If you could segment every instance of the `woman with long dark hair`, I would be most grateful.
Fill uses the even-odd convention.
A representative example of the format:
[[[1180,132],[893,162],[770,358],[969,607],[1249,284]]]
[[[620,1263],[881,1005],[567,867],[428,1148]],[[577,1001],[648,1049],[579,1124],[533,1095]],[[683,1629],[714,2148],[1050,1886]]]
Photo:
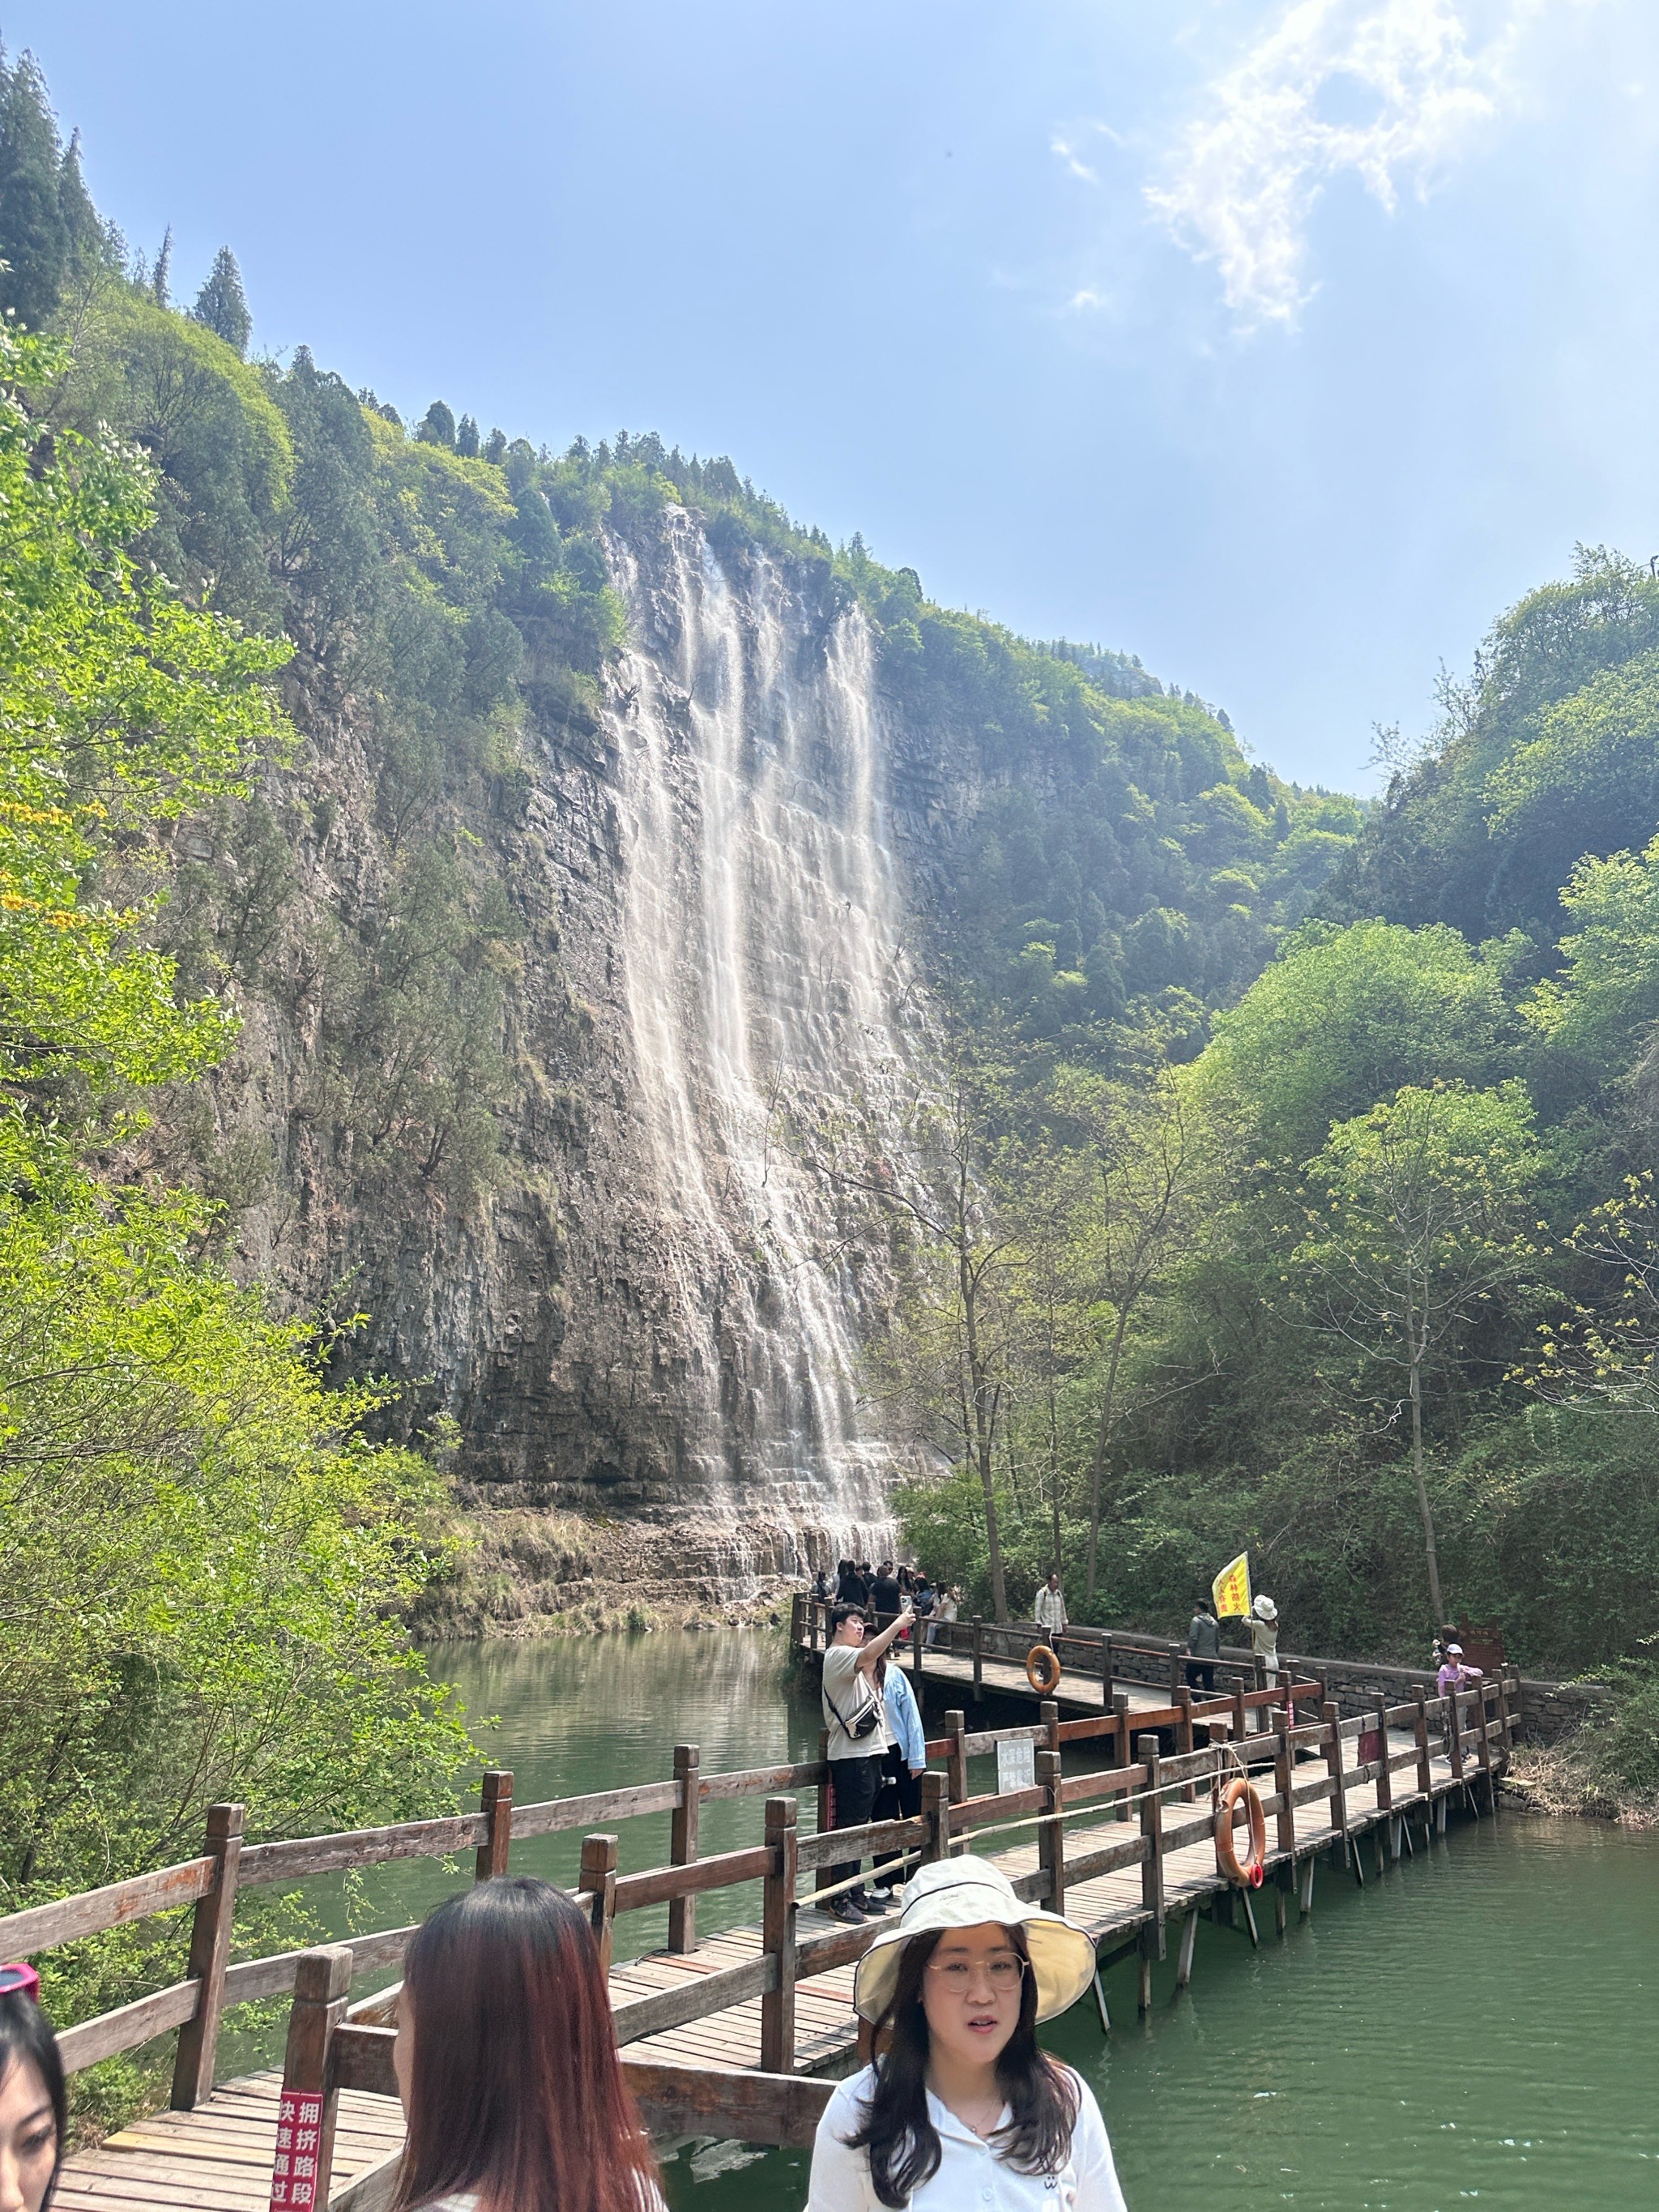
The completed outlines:
[[[498,1877],[444,1901],[428,1915],[407,1950],[393,2062],[410,2130],[392,2212],[662,2212],[655,2166],[619,2064],[605,1981],[587,1921],[563,1893],[541,1880]]]
[[[0,2207],[6,2212],[48,2212],[65,2148],[66,2100],[64,2070],[55,2037],[39,2006],[39,1979],[33,1968],[25,1964],[0,1965]]]
[[[1040,2051],[1035,2027],[1066,2008],[1089,1987],[1096,1968],[1093,1942],[1085,1929],[1019,1900],[1005,1875],[987,1861],[969,1855],[923,1868],[906,1887],[901,1918],[883,1929],[858,1966],[854,2006],[877,2026],[877,2061],[838,2087],[822,2116],[815,2141],[807,2212],[874,2212],[877,2206],[919,2212],[961,2212],[981,2206],[1012,2212],[1126,2212],[1105,2129],[1094,2096],[1078,2075]]]

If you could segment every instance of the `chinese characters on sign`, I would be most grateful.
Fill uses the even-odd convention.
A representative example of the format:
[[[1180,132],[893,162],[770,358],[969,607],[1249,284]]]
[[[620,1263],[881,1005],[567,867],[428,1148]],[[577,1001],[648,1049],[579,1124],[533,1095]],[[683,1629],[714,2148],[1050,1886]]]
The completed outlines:
[[[271,2212],[314,2212],[323,2099],[320,2094],[285,2089],[281,2093],[270,2206]]]

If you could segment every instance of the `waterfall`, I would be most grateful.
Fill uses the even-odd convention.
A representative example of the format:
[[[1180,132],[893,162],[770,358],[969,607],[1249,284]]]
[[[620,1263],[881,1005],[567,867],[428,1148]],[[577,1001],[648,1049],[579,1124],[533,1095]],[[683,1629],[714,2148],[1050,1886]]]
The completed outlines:
[[[895,1456],[860,1389],[860,1338],[875,1307],[870,1205],[836,1186],[829,1154],[854,1121],[898,1149],[897,1115],[917,1035],[914,983],[900,938],[901,902],[884,826],[882,731],[868,623],[857,608],[827,619],[784,566],[750,551],[734,585],[692,517],[672,514],[656,544],[612,546],[614,580],[629,606],[630,645],[616,672],[606,722],[617,755],[622,866],[617,946],[634,1064],[629,1083],[656,1191],[648,1207],[679,1310],[663,1317],[664,1337],[678,1344],[689,1446],[684,1486],[730,1526],[735,1570],[769,1547],[774,1565],[799,1565],[801,1537],[874,1546],[884,1540]]]

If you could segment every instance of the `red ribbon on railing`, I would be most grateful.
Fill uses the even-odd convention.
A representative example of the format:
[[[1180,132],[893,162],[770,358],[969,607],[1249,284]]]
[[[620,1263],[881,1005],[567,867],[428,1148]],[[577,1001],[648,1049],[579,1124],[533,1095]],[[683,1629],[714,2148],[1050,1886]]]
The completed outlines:
[[[324,2101],[321,2094],[284,2088],[280,2096],[270,2212],[315,2212],[319,2149]]]

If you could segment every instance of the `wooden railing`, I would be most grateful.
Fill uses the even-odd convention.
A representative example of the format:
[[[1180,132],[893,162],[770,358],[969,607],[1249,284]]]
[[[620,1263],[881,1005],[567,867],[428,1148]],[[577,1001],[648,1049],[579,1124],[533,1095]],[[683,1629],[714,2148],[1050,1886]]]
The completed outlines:
[[[232,2006],[307,1989],[317,1952],[293,1951],[231,1963],[236,1899],[246,1889],[394,1861],[473,1851],[476,1880],[507,1872],[514,1842],[559,1832],[583,1833],[578,1896],[608,1965],[617,1916],[666,1903],[670,1950],[694,1948],[697,1897],[746,1883],[762,1886],[762,1951],[757,1960],[617,2008],[617,2039],[623,2045],[757,1995],[762,2000],[762,2069],[787,2075],[793,2062],[793,1991],[798,1982],[860,1956],[870,1931],[850,1928],[798,1944],[793,1931],[799,1879],[859,1856],[906,1851],[925,1861],[1014,1820],[1036,1825],[1040,1863],[1019,1885],[1029,1896],[1063,1903],[1066,1886],[1119,1866],[1141,1865],[1145,1909],[1161,1930],[1162,1858],[1207,1831],[1208,1810],[1164,1826],[1164,1798],[1181,1805],[1239,1757],[1276,1773],[1270,1816],[1322,1794],[1330,1797],[1332,1829],[1346,1837],[1349,1792],[1373,1783],[1384,1806],[1396,1771],[1418,1770],[1406,1803],[1427,1795],[1431,1735],[1443,1739],[1455,1777],[1492,1782],[1513,1741],[1512,1682],[1505,1678],[1463,1694],[1484,1716],[1472,1729],[1419,1688],[1412,1703],[1346,1721],[1315,1680],[1249,1687],[1241,1674],[1226,1695],[1199,1698],[1181,1683],[1166,1705],[1131,1712],[1127,1694],[1105,1685],[1109,1710],[1066,1721],[1046,1702],[1035,1725],[973,1731],[961,1709],[946,1713],[945,1735],[928,1742],[921,1815],[854,1832],[800,1834],[798,1792],[817,1792],[816,1828],[823,1832],[831,1764],[818,1759],[705,1775],[695,1745],[677,1748],[672,1778],[526,1805],[515,1804],[510,1772],[485,1773],[477,1812],[309,1838],[245,1844],[240,1806],[210,1808],[201,1855],[180,1864],[0,1917],[0,1957],[27,1958],[157,1914],[193,1907],[186,1970],[181,1980],[62,2033],[64,2064],[72,2072],[179,2029],[171,2103],[190,2110],[211,2090],[222,2015]],[[705,1802],[761,1797],[765,1830],[758,1845],[700,1857],[697,1815]],[[969,1761],[1015,1740],[1036,1746],[1035,1788],[970,1796]],[[329,1983],[397,1966],[415,1929],[400,1926],[329,1947]],[[633,1818],[672,1815],[669,1864],[622,1873],[617,1826]],[[1065,1820],[1083,1806],[1128,1820],[1139,1808],[1140,1831],[1067,1859]],[[1409,1725],[1411,1752],[1346,1763],[1344,1744]],[[1327,1774],[1291,1788],[1285,1762],[1321,1747]],[[1065,1749],[1085,1745],[1106,1763],[1099,1771],[1062,1776]],[[356,2008],[365,2027],[390,2010],[385,1993]],[[981,1653],[989,1636],[1022,1634],[965,1626]],[[1311,1705],[1319,1717],[1302,1723],[1297,1708]]]
[[[801,1875],[845,1859],[904,1852],[924,1864],[1013,1828],[1036,1831],[1036,1865],[1012,1879],[1018,1894],[1061,1911],[1070,1889],[1118,1869],[1139,1868],[1141,1905],[1124,1923],[1149,1978],[1152,1960],[1165,1956],[1165,1868],[1171,1854],[1218,1836],[1212,1793],[1243,1752],[1261,1776],[1274,1861],[1292,1866],[1298,1850],[1347,1850],[1357,1828],[1428,1811],[1433,1797],[1432,1759],[1440,1751],[1457,1783],[1480,1776],[1489,1791],[1510,1743],[1507,1678],[1440,1701],[1425,1697],[1344,1720],[1327,1698],[1312,1721],[1297,1721],[1294,1698],[1251,1692],[1134,1714],[1127,1739],[1118,1713],[1062,1723],[1050,1701],[1036,1727],[969,1733],[959,1711],[948,1716],[943,1770],[929,1767],[917,1817],[802,1838],[793,1795],[767,1797],[763,1844],[696,1863],[618,1875],[615,1834],[594,1833],[584,1844],[580,1901],[608,1959],[616,1917],[629,1911],[757,1880],[763,1886],[760,1951],[755,1958],[617,2007],[617,2044],[629,2046],[758,1997],[761,2008],[760,2068],[719,2070],[630,2052],[623,2064],[653,2134],[726,2136],[757,2142],[806,2143],[833,2085],[795,2076],[794,1994],[802,1982],[855,1961],[878,1932],[866,1925],[801,1940],[795,1925]],[[304,1955],[286,2057],[285,2087],[323,2100],[328,2141],[342,2088],[394,2094],[386,1998],[347,2011],[354,1955],[342,1945]],[[963,1782],[967,1759],[1012,1738],[1036,1742],[1035,1787],[970,1797]],[[1093,1741],[1109,1743],[1115,1762],[1094,1772],[1064,1773],[1065,1747]],[[1321,1799],[1329,1802],[1328,1830],[1297,1847],[1295,1808]],[[361,2185],[337,2203],[341,2212],[369,2212],[383,2197]],[[1267,1726],[1236,1735],[1240,1698]],[[1116,1814],[1128,1832],[1104,1841],[1098,1823]],[[1085,1812],[1096,1825],[1068,1836],[1068,1820]],[[1187,1745],[1170,1757],[1161,1747],[1168,1733]],[[1312,1759],[1319,1770],[1297,1782],[1298,1761]],[[1317,1684],[1294,1687],[1316,1699]]]
[[[984,1662],[997,1660],[1022,1668],[1033,1645],[1043,1642],[1055,1650],[1068,1673],[1099,1681],[1103,1705],[1109,1703],[1114,1682],[1141,1688],[1178,1690],[1193,1655],[1187,1642],[1141,1632],[1073,1625],[1053,1635],[1031,1620],[996,1623],[976,1616],[951,1622],[924,1620],[894,1655],[918,1679],[924,1679],[928,1659],[963,1660],[971,1664],[976,1697],[984,1690]],[[1285,1651],[1279,1652],[1279,1674],[1319,1680],[1348,1717],[1370,1708],[1379,1692],[1409,1699],[1419,1685],[1436,1696],[1434,1670]],[[822,1651],[830,1642],[831,1604],[802,1593],[792,1601],[791,1642],[802,1650]],[[1218,1674],[1236,1680],[1241,1674],[1258,1689],[1267,1686],[1266,1662],[1249,1647],[1223,1644],[1214,1664]],[[1559,1692],[1560,1685],[1519,1683],[1510,1669],[1503,1669],[1517,1709],[1522,1691]],[[866,1608],[879,1626],[895,1617]]]

